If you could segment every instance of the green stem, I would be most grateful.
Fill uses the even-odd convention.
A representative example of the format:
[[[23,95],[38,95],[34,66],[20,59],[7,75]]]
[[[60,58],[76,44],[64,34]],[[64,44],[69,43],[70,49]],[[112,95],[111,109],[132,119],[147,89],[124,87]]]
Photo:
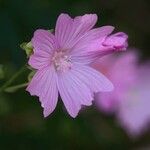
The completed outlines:
[[[17,72],[7,81],[6,81],[2,87],[0,87],[0,92],[4,91],[6,87],[7,88],[10,84],[11,85],[12,82],[25,71],[27,67],[25,66],[27,65],[24,66]]]
[[[5,92],[9,92],[9,93],[17,91],[18,89],[26,87],[28,84],[29,83],[24,83],[17,85],[8,87],[4,89]]]

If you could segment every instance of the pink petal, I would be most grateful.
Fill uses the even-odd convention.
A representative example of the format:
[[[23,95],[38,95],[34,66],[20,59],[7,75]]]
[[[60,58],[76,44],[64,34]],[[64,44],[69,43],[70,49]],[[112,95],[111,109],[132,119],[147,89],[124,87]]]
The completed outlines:
[[[147,80],[147,83],[143,83],[143,85],[141,85],[141,83],[136,84],[126,92],[122,98],[123,100],[121,101],[117,115],[118,119],[121,124],[130,135],[136,137],[149,129],[150,117],[150,108],[149,110],[150,104],[150,100],[149,102],[150,96],[149,92],[150,88],[150,80]]]
[[[53,67],[47,67],[43,69],[38,71],[37,72],[34,76],[27,88],[26,90],[32,95],[35,95],[39,97],[41,104],[44,109],[44,117],[46,117],[53,112],[56,106],[58,98],[58,91],[56,81],[57,83],[57,78],[55,71]]]
[[[79,65],[76,64],[72,67],[75,68],[71,71],[75,74],[78,75],[83,82],[92,90],[92,92],[108,91],[112,91],[113,89],[113,85],[104,75],[92,68],[91,67]]]
[[[128,46],[127,43],[128,36],[124,33],[123,32],[119,32],[117,33],[112,35],[106,38],[105,42],[102,44],[105,46],[110,46],[115,48],[113,49],[120,49],[125,50],[127,47]]]
[[[81,108],[81,105],[86,105],[88,106],[92,104],[93,97],[93,93],[91,93],[91,91],[89,87],[80,79],[80,76],[73,71],[70,71],[65,74],[60,74],[58,80],[58,85],[59,91],[65,106],[69,114],[74,118],[76,117],[78,113]]]
[[[37,53],[31,55],[28,62],[29,65],[33,67],[32,68],[40,70],[41,69],[50,65],[51,64],[50,57],[48,54],[43,56],[42,55],[43,52],[41,51],[39,51],[37,55]]]
[[[115,112],[118,107],[118,105],[122,99],[123,94],[134,84],[135,84],[137,76],[137,55],[136,53],[131,51],[132,52],[123,52],[119,54],[121,55],[109,55],[102,58],[95,64],[93,62],[92,67],[101,72],[105,75],[111,80],[114,85],[115,89],[111,92],[107,93],[101,93],[97,94],[96,99],[101,110],[102,110],[109,113]]]
[[[63,101],[66,108],[68,112],[72,117],[76,117],[78,113],[81,108],[81,105],[90,105],[92,104],[93,96],[94,92],[103,91],[109,91],[113,89],[113,86],[110,81],[103,76],[103,75],[91,68],[90,67],[82,66],[74,65],[71,70],[64,74],[59,74],[58,79],[58,88]]]
[[[99,48],[101,44],[104,40],[106,37],[107,36],[114,30],[114,27],[110,26],[104,26],[102,27],[93,29],[89,31],[82,35],[81,39],[80,37],[79,39],[75,46],[73,48],[71,54],[74,55],[79,55],[80,57],[80,54],[87,53],[93,51],[99,50]],[[97,43],[96,45],[94,44]]]
[[[58,38],[59,45],[61,48],[68,49],[72,48],[74,44],[75,44],[77,39],[79,38],[86,32],[90,30],[95,24],[97,20],[97,15],[95,14],[89,14],[82,16],[77,17],[74,19],[72,19],[69,15],[65,14],[61,14],[58,18],[56,25],[55,33],[57,40]]]
[[[51,59],[55,50],[57,49],[56,41],[54,35],[53,35],[48,31],[44,30],[40,30],[40,29],[35,31],[34,36],[32,39],[32,44],[34,48],[34,52],[32,56],[31,54],[28,64],[29,62],[29,65],[36,69],[42,69],[42,68],[47,66],[50,65],[51,61]]]
[[[53,34],[50,32],[46,30],[41,29],[37,29],[39,30],[36,30],[33,37],[31,41],[34,48],[34,52],[43,51],[46,53],[50,54],[54,53],[52,52],[58,48],[57,42]]]
[[[79,26],[80,24],[80,28],[79,28],[82,33],[82,34],[88,31],[92,28],[93,28],[96,23],[98,18],[96,14],[86,14],[82,16],[79,16],[75,17],[74,21],[76,21],[80,23]]]
[[[118,100],[119,102],[117,95],[116,96],[114,91],[112,91],[108,93],[100,93],[100,92],[95,95],[96,105],[97,103],[98,108],[100,108],[100,110],[108,114],[113,114],[116,110],[118,106]]]
[[[114,27],[110,26],[104,26],[99,28],[93,29],[84,34],[81,38],[78,39],[78,41],[73,48],[71,52],[72,60],[76,62],[80,62],[86,64],[93,62],[96,59],[100,57],[107,53],[111,53],[109,52],[113,50],[103,47],[102,42],[104,42],[105,38],[114,30]]]

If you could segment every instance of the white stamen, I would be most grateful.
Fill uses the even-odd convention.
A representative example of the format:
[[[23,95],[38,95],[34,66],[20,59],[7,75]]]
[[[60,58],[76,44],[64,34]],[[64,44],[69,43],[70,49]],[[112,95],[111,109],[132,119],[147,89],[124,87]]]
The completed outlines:
[[[59,52],[55,52],[54,57],[53,56],[52,60],[57,71],[65,72],[66,71],[71,69],[71,61],[69,56],[65,55],[65,53],[61,51]]]

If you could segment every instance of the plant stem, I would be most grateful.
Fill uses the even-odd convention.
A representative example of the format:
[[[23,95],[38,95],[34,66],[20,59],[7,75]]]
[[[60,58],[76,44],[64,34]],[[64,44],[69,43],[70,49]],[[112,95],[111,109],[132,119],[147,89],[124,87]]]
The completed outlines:
[[[26,70],[26,65],[25,65],[17,72],[7,81],[6,81],[2,87],[0,87],[0,92],[4,91],[5,89],[6,88],[19,76]]]
[[[9,93],[17,91],[18,89],[26,87],[28,84],[29,83],[24,83],[17,85],[8,87],[4,89],[5,92],[9,92]]]

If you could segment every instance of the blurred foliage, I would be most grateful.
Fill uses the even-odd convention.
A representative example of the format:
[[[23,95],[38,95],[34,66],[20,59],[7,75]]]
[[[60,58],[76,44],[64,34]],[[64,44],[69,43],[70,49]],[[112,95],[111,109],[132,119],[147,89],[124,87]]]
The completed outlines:
[[[3,79],[4,77],[4,72],[3,67],[4,66],[0,65],[0,79]]]
[[[55,111],[50,117],[44,119],[42,115],[42,109],[37,97],[32,97],[23,89],[22,89],[15,93],[5,94],[0,94],[0,149],[5,150],[27,150],[34,149],[38,150],[45,149],[51,149],[58,150],[67,149],[71,150],[82,149],[123,150],[134,149],[142,147],[149,146],[150,137],[150,133],[148,133],[139,139],[130,139],[122,129],[118,125],[115,121],[114,116],[109,117],[103,115],[100,111],[95,109],[95,106],[89,108],[82,111],[76,119],[72,119],[67,115],[66,110],[62,110],[63,106],[62,102],[60,102]],[[26,63],[26,55],[19,46],[23,41],[30,41],[34,31],[39,28],[43,28],[48,30],[54,28],[57,17],[60,13],[64,12],[68,13],[72,16],[81,15],[87,13],[97,13],[99,17],[99,21],[96,25],[105,25],[109,24],[115,26],[117,31],[123,31],[129,34],[129,45],[133,47],[138,47],[141,54],[141,59],[146,60],[150,55],[149,47],[150,31],[150,26],[149,13],[150,9],[149,0],[89,0],[9,0],[0,0],[0,21],[1,19],[0,28],[0,64],[4,65],[3,70],[0,67],[0,78],[3,77],[3,71],[4,69],[5,77],[0,82],[1,86],[6,81],[22,66]],[[27,80],[26,78],[30,71],[28,70],[12,84],[18,84]]]

